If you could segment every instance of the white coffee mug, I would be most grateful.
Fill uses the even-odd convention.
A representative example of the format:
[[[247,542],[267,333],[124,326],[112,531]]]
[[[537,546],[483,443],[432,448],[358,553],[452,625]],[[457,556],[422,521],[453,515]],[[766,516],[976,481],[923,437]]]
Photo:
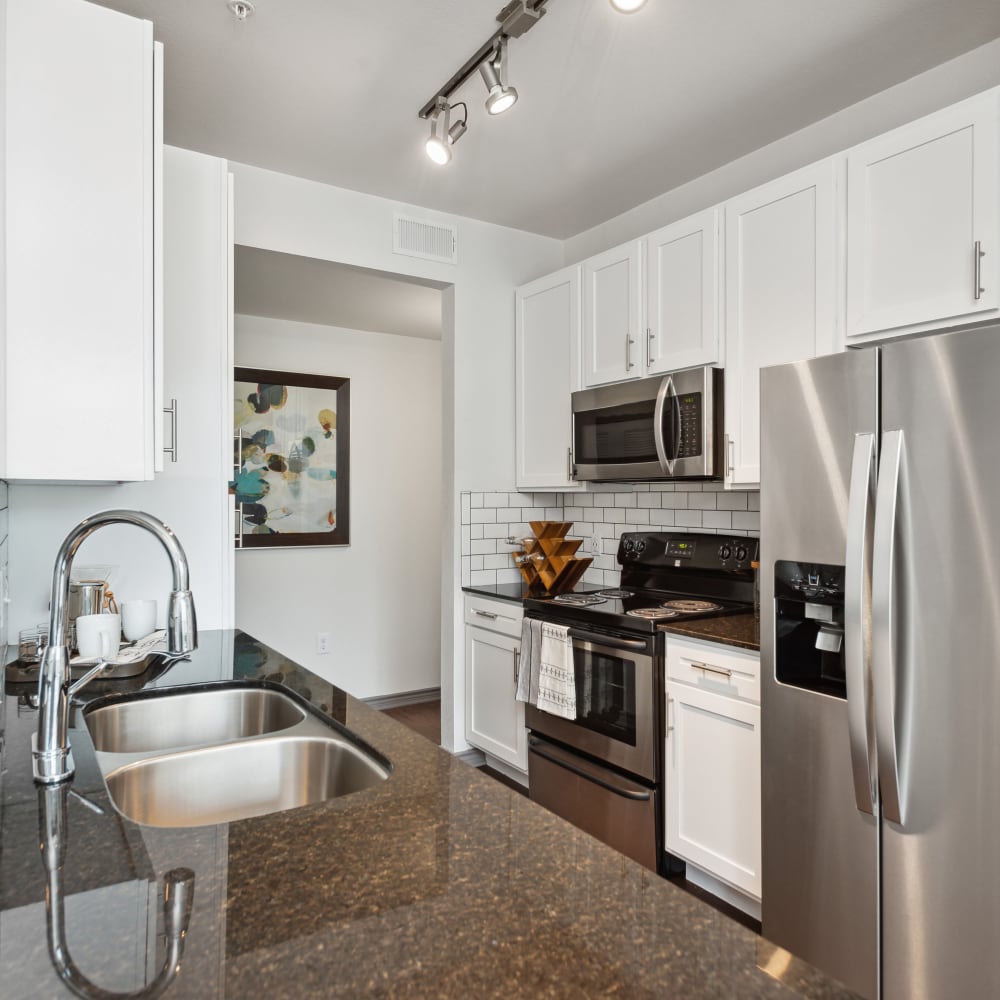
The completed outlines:
[[[122,628],[125,640],[135,641],[146,637],[155,631],[157,616],[157,602],[153,600],[131,600],[122,602],[121,609]]]
[[[121,616],[117,614],[94,614],[78,616],[75,621],[77,649],[81,657],[86,659],[113,658],[118,652],[121,636]]]

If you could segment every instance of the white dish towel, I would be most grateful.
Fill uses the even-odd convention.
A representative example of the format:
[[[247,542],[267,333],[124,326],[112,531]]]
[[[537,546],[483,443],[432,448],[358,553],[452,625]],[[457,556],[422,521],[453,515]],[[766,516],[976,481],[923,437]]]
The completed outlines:
[[[523,619],[518,679],[515,697],[544,711],[568,719],[577,719],[575,674],[572,643],[568,627],[551,624],[532,619]]]

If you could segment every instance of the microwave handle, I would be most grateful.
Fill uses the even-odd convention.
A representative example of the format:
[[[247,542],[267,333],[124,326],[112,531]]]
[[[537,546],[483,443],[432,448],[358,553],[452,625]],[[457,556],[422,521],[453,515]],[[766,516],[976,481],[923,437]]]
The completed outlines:
[[[672,475],[674,462],[667,454],[663,431],[664,413],[667,397],[671,399],[671,406],[675,398],[672,376],[668,375],[662,381],[657,394],[654,415],[654,438],[658,459],[665,474]]]

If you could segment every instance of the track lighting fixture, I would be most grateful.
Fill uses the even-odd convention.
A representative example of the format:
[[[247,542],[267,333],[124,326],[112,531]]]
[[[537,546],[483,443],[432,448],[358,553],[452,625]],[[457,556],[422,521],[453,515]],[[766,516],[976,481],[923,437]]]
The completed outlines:
[[[424,146],[429,158],[438,165],[444,165],[451,161],[452,155],[451,148],[467,130],[467,107],[464,102],[459,102],[452,107],[444,97],[438,97],[435,108],[431,116],[431,134]],[[452,108],[460,106],[464,111],[461,119],[452,124],[450,120]],[[440,134],[437,132],[440,123]]]
[[[645,5],[646,0],[610,0],[611,6],[617,11],[624,13],[632,13],[637,11]]]
[[[507,48],[507,36],[501,36],[492,53],[480,66],[480,72],[488,91],[488,95],[485,105],[487,112],[492,115],[501,114],[515,104],[518,98],[516,89],[506,84]]]
[[[491,116],[499,115],[514,105],[518,99],[517,90],[507,84],[507,44],[509,38],[518,38],[535,25],[545,13],[546,0],[509,0],[495,18],[500,26],[494,33],[435,94],[418,112],[419,118],[431,120],[431,135],[424,146],[428,155],[435,163],[443,165],[451,160],[451,147],[467,129],[467,108],[463,101],[451,104],[451,95],[478,72],[485,83],[488,93],[484,107]],[[449,125],[451,108],[459,106],[464,109],[462,120]]]

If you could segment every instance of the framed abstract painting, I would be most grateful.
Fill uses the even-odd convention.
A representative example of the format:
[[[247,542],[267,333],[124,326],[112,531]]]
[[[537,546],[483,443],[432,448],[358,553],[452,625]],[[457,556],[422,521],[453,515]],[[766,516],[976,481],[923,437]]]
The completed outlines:
[[[349,468],[350,380],[345,378],[236,367],[234,374],[234,477],[229,486],[237,507],[237,547],[248,548],[349,544]]]

